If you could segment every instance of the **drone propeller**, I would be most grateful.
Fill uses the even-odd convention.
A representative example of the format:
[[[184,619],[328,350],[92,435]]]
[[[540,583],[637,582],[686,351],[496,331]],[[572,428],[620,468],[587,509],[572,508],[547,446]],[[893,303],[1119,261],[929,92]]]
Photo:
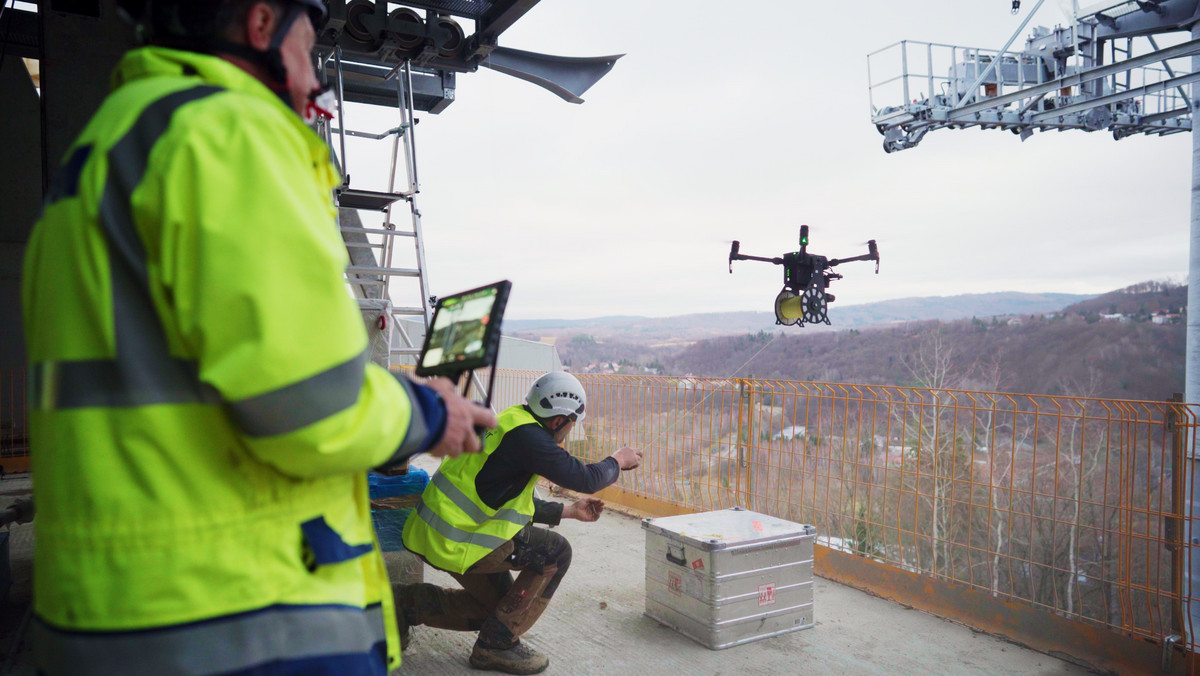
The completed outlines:
[[[880,259],[878,243],[878,239],[871,239],[858,243],[858,246],[868,248],[869,254],[876,263],[876,269],[874,273],[879,274],[879,267]]]
[[[864,247],[868,246],[871,242],[875,242],[877,244],[886,244],[890,242],[894,242],[896,240],[893,238],[889,238],[885,237],[883,238],[874,238],[866,240],[859,241],[852,244],[855,246]]]

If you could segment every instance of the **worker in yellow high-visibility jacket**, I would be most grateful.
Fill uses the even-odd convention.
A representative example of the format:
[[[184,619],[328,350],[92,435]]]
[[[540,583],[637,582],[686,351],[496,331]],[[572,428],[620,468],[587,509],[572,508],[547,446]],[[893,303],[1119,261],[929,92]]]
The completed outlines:
[[[565,536],[533,524],[557,525],[563,518],[595,522],[603,512],[604,502],[588,495],[570,504],[538,500],[533,489],[540,476],[566,489],[593,494],[616,482],[621,471],[638,468],[643,453],[625,446],[599,462],[585,464],[560,446],[585,414],[586,394],[580,382],[568,372],[549,372],[534,381],[523,405],[511,406],[500,413],[498,428],[487,434],[482,452],[445,460],[421,496],[421,500],[404,525],[403,545],[431,565],[451,574],[462,588],[453,589],[425,583],[396,586],[399,629],[404,636],[410,626],[424,625],[444,629],[479,632],[469,659],[471,667],[517,674],[537,674],[549,667],[549,658],[520,640],[546,609],[570,566],[573,551]]]
[[[341,280],[347,257],[338,236],[330,191],[339,181],[326,147],[304,122],[317,83],[309,55],[325,9],[321,0],[151,0],[145,14],[153,45],[128,52],[113,75],[115,88],[64,158],[26,252],[23,302],[30,371],[33,472],[38,511],[34,579],[36,661],[44,674],[386,674],[400,659],[393,601],[370,517],[365,473],[425,450],[444,457],[480,449],[473,425],[495,426],[495,415],[457,396],[448,381],[419,386],[366,361],[367,339],[357,307]]]

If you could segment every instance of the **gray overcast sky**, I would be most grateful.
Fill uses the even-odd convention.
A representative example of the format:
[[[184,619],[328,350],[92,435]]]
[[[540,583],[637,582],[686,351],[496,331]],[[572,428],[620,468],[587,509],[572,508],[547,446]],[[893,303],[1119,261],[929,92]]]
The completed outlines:
[[[441,115],[422,114],[417,137],[423,221],[433,293],[445,294],[508,277],[515,284],[507,315],[512,318],[576,318],[621,314],[657,316],[735,310],[769,311],[783,280],[780,267],[741,261],[727,274],[729,239],[740,239],[743,253],[773,257],[795,247],[800,223],[812,226],[810,250],[836,258],[864,253],[867,238],[878,239],[884,264],[876,277],[869,263],[848,264],[832,288],[841,306],[901,297],[1003,291],[1099,293],[1147,279],[1182,278],[1186,275],[1191,142],[1189,134],[1113,141],[1108,132],[1040,132],[1024,143],[1004,131],[932,131],[917,148],[887,156],[869,117],[866,54],[902,39],[999,49],[1036,3],[1025,0],[1021,16],[1011,16],[1009,0],[762,1],[741,12],[731,3],[666,0],[544,0],[501,37],[503,46],[567,56],[627,55],[574,106],[528,83],[485,69],[458,77],[457,100]],[[348,163],[354,186],[366,187],[384,171],[388,152],[353,146]],[[350,109],[349,128],[383,128],[377,112]],[[1064,22],[1058,3],[1051,0],[1038,12],[1030,26]]]

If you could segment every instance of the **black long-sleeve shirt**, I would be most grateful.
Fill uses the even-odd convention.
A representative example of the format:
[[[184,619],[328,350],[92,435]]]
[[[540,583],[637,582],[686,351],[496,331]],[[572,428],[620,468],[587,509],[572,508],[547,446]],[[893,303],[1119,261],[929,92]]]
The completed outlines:
[[[538,475],[566,489],[587,494],[595,493],[616,482],[621,471],[617,462],[612,456],[591,464],[585,464],[556,444],[551,433],[535,422],[509,430],[476,477],[476,491],[483,502],[495,510],[519,494],[533,475]],[[562,503],[542,501],[535,498],[534,522],[555,525],[559,523],[563,509]]]

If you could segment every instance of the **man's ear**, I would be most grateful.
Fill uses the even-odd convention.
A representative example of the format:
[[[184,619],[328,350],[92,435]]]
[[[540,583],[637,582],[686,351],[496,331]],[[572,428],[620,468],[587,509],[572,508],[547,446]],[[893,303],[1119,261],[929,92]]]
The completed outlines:
[[[278,24],[279,18],[274,8],[268,2],[254,2],[247,12],[242,27],[245,32],[246,44],[255,50],[264,51],[269,47],[275,29]]]
[[[549,430],[553,433],[558,431],[567,424],[567,420],[566,416],[560,415],[556,415],[549,420],[547,426]]]

